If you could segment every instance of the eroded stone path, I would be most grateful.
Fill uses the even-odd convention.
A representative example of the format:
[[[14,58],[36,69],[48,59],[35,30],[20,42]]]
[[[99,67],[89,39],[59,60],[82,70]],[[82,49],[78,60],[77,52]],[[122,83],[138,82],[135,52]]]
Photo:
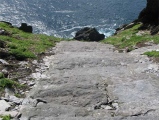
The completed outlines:
[[[159,89],[158,64],[152,63],[146,56],[140,55],[142,52],[142,50],[137,50],[130,53],[118,53],[113,51],[114,47],[110,45],[93,42],[84,42],[73,41],[69,42],[62,42],[58,43],[54,49],[55,55],[46,59],[49,65],[49,69],[43,74],[43,78],[39,79],[34,89],[32,89],[28,97],[23,103],[22,115],[21,120],[118,120],[122,119],[127,120],[155,120],[159,119]]]

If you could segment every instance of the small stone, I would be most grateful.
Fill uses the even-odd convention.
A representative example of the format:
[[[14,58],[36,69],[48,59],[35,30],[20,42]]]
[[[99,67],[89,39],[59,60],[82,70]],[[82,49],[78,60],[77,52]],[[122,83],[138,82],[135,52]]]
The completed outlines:
[[[28,98],[27,98],[23,100],[22,105],[29,105],[34,107],[37,106],[38,101],[34,99]]]
[[[8,62],[2,59],[0,59],[0,63],[7,65],[10,64]]]
[[[34,83],[36,82],[32,81],[27,84],[30,86],[34,86],[36,84]]]
[[[37,64],[38,64],[37,60],[34,60],[32,63],[36,65]]]
[[[25,61],[21,61],[20,63],[19,61],[19,65],[26,67],[29,63]]]
[[[14,96],[10,96],[9,100],[10,102],[14,102],[16,105],[20,105],[22,103],[22,99],[18,98]]]
[[[0,100],[0,111],[3,112],[9,110],[10,106],[11,107],[9,103],[8,103],[4,100]]]
[[[109,106],[101,105],[101,108],[108,110],[113,110],[115,109]]]
[[[119,107],[118,103],[112,103],[112,106],[117,109],[119,108]]]

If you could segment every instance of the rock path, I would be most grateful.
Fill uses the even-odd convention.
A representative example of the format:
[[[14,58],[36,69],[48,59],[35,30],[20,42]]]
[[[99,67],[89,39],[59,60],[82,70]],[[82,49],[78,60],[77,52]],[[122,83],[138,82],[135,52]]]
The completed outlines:
[[[159,68],[158,64],[153,63],[145,56],[141,55],[145,50],[149,50],[159,48],[159,46],[152,46],[135,50],[129,53],[119,53],[115,51],[113,46],[105,44],[93,42],[84,42],[72,41],[68,42],[64,41],[57,44],[57,45],[54,49],[55,55],[45,58],[45,62],[49,65],[49,69],[42,74],[42,78],[37,80],[35,87],[31,91],[28,96],[23,102],[21,109],[22,116],[21,116],[20,120],[155,120],[159,119]]]

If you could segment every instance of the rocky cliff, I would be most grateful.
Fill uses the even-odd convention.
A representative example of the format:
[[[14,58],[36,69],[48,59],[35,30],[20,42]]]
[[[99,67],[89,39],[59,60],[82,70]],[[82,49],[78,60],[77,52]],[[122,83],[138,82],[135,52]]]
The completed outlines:
[[[149,24],[158,25],[159,23],[159,0],[147,0],[147,4],[146,8],[143,9],[140,14],[138,18],[139,20],[145,24]]]
[[[150,30],[151,35],[157,34],[159,31],[159,0],[147,0],[147,4],[146,8],[143,9],[140,13],[137,21],[144,23],[142,24],[144,25],[139,28],[143,30],[147,29]]]

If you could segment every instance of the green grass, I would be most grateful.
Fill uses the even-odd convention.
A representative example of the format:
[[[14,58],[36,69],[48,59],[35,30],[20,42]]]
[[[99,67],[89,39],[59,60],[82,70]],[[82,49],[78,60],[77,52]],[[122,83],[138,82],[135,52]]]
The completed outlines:
[[[10,115],[6,115],[4,116],[0,116],[1,119],[2,117],[2,120],[11,120],[11,116]]]
[[[149,57],[159,57],[159,51],[148,51],[150,52],[145,52],[144,55],[147,55]]]
[[[142,25],[140,24],[138,24],[131,28],[123,31],[118,34],[107,38],[101,41],[101,42],[114,45],[116,47],[119,49],[122,49],[127,47],[131,49],[133,49],[135,45],[137,45],[139,43],[144,43],[148,41],[152,41],[157,44],[159,43],[159,36],[157,35],[152,36],[147,32],[145,31],[143,35],[139,36],[138,36],[135,34],[139,32],[138,28]]]
[[[24,89],[27,87],[25,85],[21,85],[17,82],[15,81],[4,77],[3,73],[0,72],[0,97],[4,92],[4,90],[7,86],[9,88],[20,89]],[[17,95],[18,95],[18,94],[17,93]],[[19,93],[19,95],[20,95],[20,94]]]
[[[20,89],[25,89],[28,87],[24,85],[22,85],[19,83],[13,80],[6,78],[0,78],[0,95],[1,97],[4,93],[4,91],[6,87],[10,88],[14,88],[16,90],[20,90],[18,89],[22,90]],[[21,96],[23,95],[21,95],[17,93],[16,92],[17,95]]]
[[[16,82],[7,78],[1,78],[0,81],[0,87],[3,88],[7,87],[11,88],[15,87],[16,88],[22,88],[23,86]]]
[[[18,59],[35,58],[37,57],[37,54],[44,52],[49,48],[55,46],[55,43],[61,41],[62,39],[54,37],[55,36],[49,36],[41,34],[33,34],[24,32],[15,27],[13,27],[5,23],[1,22],[0,23],[0,28],[1,28],[5,30],[11,34],[8,36],[0,35],[0,40],[5,41],[7,45],[7,49],[8,49],[10,54],[14,56]]]
[[[4,74],[0,72],[0,79],[4,78]]]

